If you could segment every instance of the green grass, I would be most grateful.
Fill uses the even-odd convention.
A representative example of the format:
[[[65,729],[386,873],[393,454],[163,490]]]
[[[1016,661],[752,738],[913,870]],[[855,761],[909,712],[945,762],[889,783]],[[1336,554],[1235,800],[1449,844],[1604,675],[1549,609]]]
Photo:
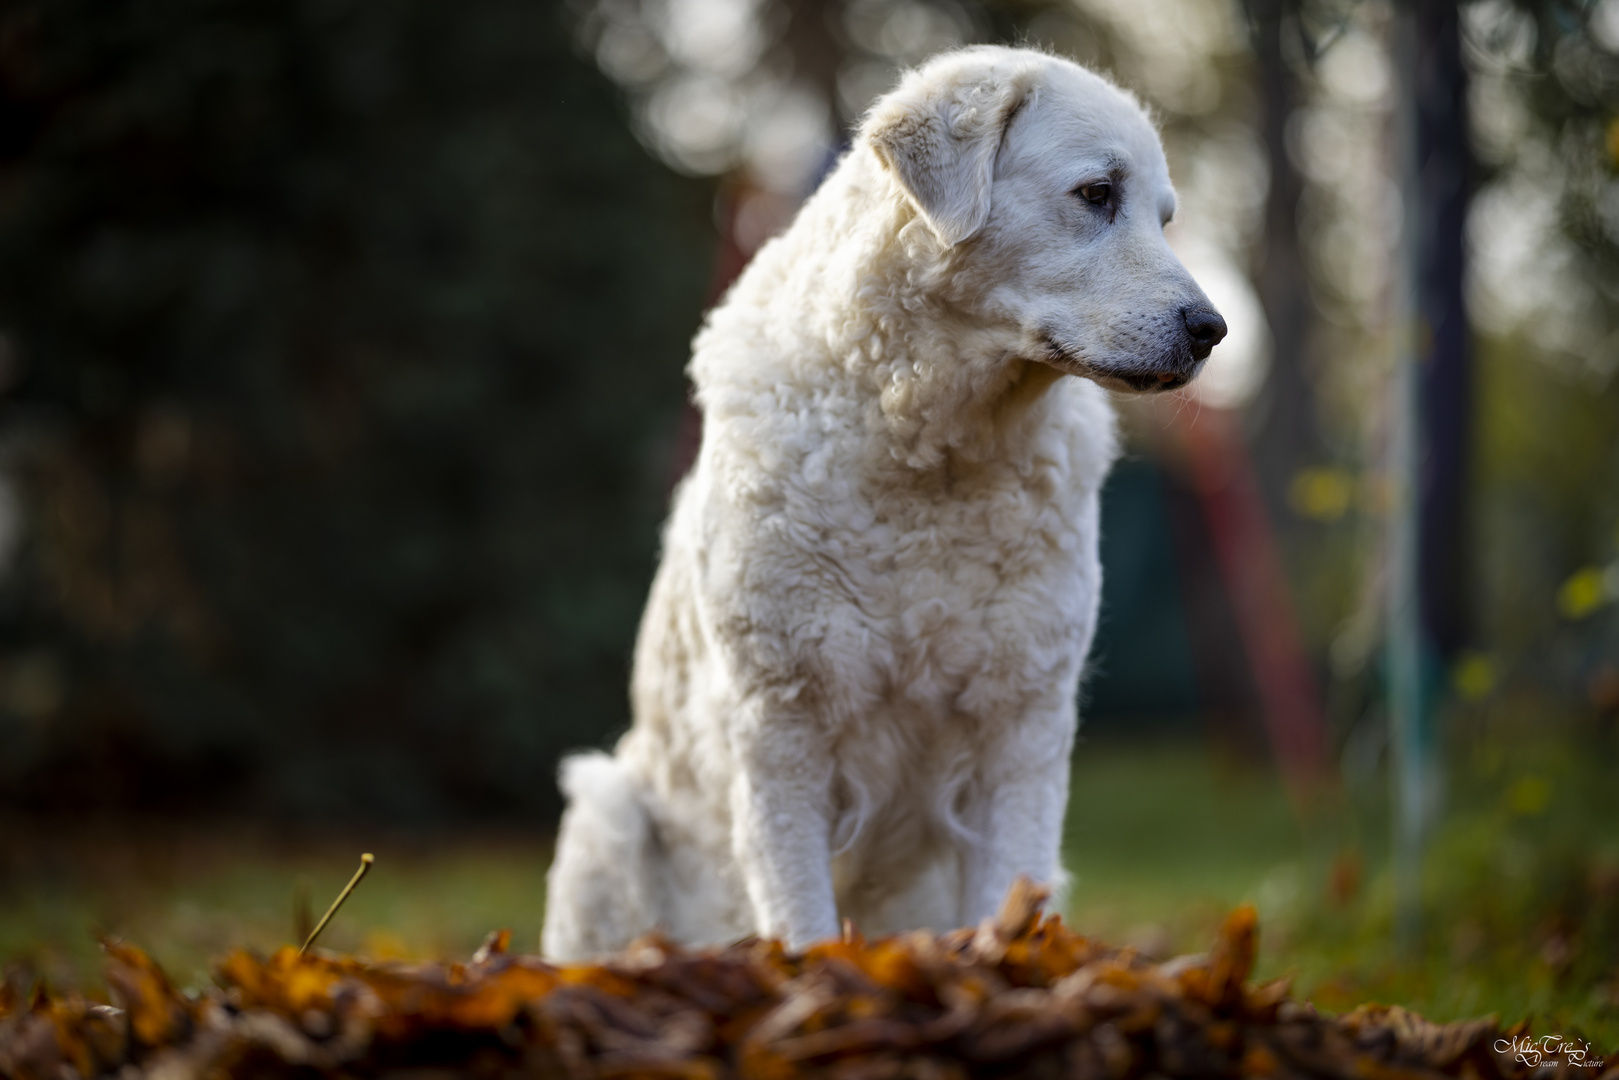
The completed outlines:
[[[1082,748],[1076,759],[1065,860],[1075,879],[1067,902],[1071,919],[1083,931],[1157,952],[1201,949],[1231,906],[1252,901],[1261,913],[1260,976],[1293,975],[1298,990],[1324,1008],[1342,1011],[1368,999],[1401,1004],[1439,1020],[1495,1014],[1510,1022],[1528,1018],[1539,1032],[1581,1033],[1597,1047],[1619,1048],[1619,787],[1612,748],[1598,741],[1564,741],[1541,738],[1482,744],[1456,756],[1450,767],[1446,813],[1431,842],[1424,880],[1425,916],[1421,941],[1415,949],[1396,949],[1386,840],[1390,831],[1385,790],[1334,791],[1304,814],[1294,813],[1276,776],[1262,769],[1225,765],[1194,746]]]
[[[1219,763],[1200,748],[1187,746],[1125,746],[1082,747],[1076,756],[1065,841],[1065,863],[1071,875],[1067,909],[1079,929],[1105,938],[1149,947],[1149,952],[1198,950],[1205,946],[1226,912],[1242,901],[1270,901],[1292,889],[1309,856],[1305,839],[1290,812],[1280,785],[1265,771]]]
[[[416,835],[352,828],[331,832],[281,832],[252,827],[147,822],[131,827],[0,822],[0,962],[23,963],[55,985],[93,984],[100,967],[96,933],[112,934],[148,949],[178,981],[195,986],[207,981],[209,960],[235,947],[268,951],[294,940],[299,906],[316,919],[355,871],[362,850],[377,854],[374,869],[321,937],[322,947],[386,958],[448,958],[469,956],[490,929],[512,928],[515,947],[537,950],[551,837],[543,832]]]
[[[1202,949],[1230,907],[1251,900],[1261,911],[1261,976],[1293,973],[1300,993],[1335,1011],[1371,999],[1406,1005],[1438,1020],[1496,1013],[1509,1021],[1530,1018],[1536,1031],[1583,1035],[1598,1049],[1619,1047],[1619,792],[1611,749],[1544,740],[1459,754],[1451,769],[1447,816],[1432,845],[1426,889],[1429,913],[1423,947],[1410,955],[1393,948],[1385,798],[1380,788],[1330,794],[1301,819],[1268,769],[1219,760],[1197,745],[1084,745],[1077,756],[1067,832],[1068,918],[1083,932],[1159,954]],[[258,827],[161,823],[72,827],[25,821],[0,822],[0,960],[24,963],[58,985],[93,984],[99,965],[92,932],[111,932],[146,947],[183,983],[203,983],[209,958],[237,946],[267,950],[292,939],[299,891],[315,916],[346,882],[364,849],[377,853],[377,866],[321,941],[330,948],[398,958],[466,957],[492,927],[510,927],[519,948],[537,947],[550,839],[542,832],[413,835],[350,828],[336,834],[277,832]]]

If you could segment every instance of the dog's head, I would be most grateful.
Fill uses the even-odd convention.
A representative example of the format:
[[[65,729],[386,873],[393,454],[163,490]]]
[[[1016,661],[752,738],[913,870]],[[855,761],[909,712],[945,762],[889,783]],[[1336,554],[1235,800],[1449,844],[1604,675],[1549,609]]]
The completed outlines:
[[[1116,389],[1141,392],[1174,389],[1190,382],[1226,331],[1224,321],[1169,247],[1163,231],[1175,208],[1175,195],[1158,135],[1142,108],[1128,95],[1086,69],[1037,51],[977,46],[938,57],[908,76],[870,111],[861,132],[906,200],[913,204],[985,312],[1017,328],[1017,352]]]

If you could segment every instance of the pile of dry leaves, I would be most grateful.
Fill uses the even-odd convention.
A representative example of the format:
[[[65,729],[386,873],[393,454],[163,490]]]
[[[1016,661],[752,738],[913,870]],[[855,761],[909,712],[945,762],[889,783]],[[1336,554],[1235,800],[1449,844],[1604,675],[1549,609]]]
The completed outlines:
[[[117,1073],[123,1080],[291,1076],[658,1077],[1068,1077],[1114,1080],[1137,1077],[1321,1077],[1398,1080],[1445,1076],[1482,1080],[1527,1077],[1532,1070],[1502,1049],[1514,1034],[1487,1020],[1440,1026],[1397,1008],[1369,1006],[1335,1019],[1289,999],[1285,983],[1247,984],[1256,944],[1253,909],[1234,912],[1210,954],[1158,964],[1081,937],[1040,911],[1043,894],[1020,883],[997,918],[974,930],[826,943],[794,956],[772,941],[751,941],[718,951],[691,951],[651,939],[602,965],[562,967],[506,952],[508,933],[495,934],[468,964],[398,965],[282,950],[266,960],[240,951],[218,963],[216,988],[193,1000],[177,992],[152,960],[131,946],[108,944],[108,979],[118,1008],[42,993],[0,993],[0,1075],[19,1080],[69,1080]],[[1619,1080],[1619,1067],[1577,1069],[1561,1058],[1536,1074]]]

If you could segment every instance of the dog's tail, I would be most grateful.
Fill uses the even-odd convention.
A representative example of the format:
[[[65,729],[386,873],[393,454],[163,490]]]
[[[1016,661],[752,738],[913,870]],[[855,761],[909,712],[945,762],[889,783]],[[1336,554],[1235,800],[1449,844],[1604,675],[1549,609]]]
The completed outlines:
[[[549,872],[542,949],[547,956],[560,961],[579,960],[617,951],[661,921],[655,891],[651,823],[637,782],[620,761],[602,752],[589,752],[567,757],[561,765],[559,783],[568,801],[559,832],[554,860]]]

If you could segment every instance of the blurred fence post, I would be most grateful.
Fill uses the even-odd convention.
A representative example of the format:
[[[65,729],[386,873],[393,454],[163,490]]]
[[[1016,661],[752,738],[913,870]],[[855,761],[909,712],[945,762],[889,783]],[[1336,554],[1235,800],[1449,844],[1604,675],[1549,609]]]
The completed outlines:
[[[1392,131],[1403,209],[1393,311],[1393,366],[1391,382],[1389,462],[1390,496],[1386,558],[1388,686],[1394,774],[1392,780],[1394,834],[1392,840],[1396,940],[1403,950],[1414,948],[1421,934],[1421,874],[1425,839],[1430,740],[1422,690],[1418,515],[1420,415],[1417,405],[1417,371],[1420,265],[1417,181],[1416,94],[1417,32],[1414,5],[1421,0],[1408,0],[1396,10],[1392,41],[1398,90]]]
[[[1390,505],[1387,552],[1389,705],[1394,747],[1394,865],[1396,936],[1403,950],[1412,951],[1421,944],[1423,854],[1438,811],[1440,784],[1435,707],[1443,654],[1458,649],[1466,632],[1461,543],[1470,391],[1468,333],[1463,297],[1463,239],[1470,160],[1457,8],[1453,0],[1407,0],[1396,9],[1393,48],[1399,91],[1394,123],[1395,152],[1403,209],[1394,312],[1394,358],[1390,406]]]
[[[1390,494],[1386,559],[1388,693],[1393,755],[1393,860],[1396,938],[1403,949],[1415,948],[1421,933],[1421,871],[1427,830],[1432,740],[1422,685],[1422,640],[1418,580],[1418,426],[1416,361],[1412,343],[1417,334],[1409,283],[1399,285],[1390,407]]]

